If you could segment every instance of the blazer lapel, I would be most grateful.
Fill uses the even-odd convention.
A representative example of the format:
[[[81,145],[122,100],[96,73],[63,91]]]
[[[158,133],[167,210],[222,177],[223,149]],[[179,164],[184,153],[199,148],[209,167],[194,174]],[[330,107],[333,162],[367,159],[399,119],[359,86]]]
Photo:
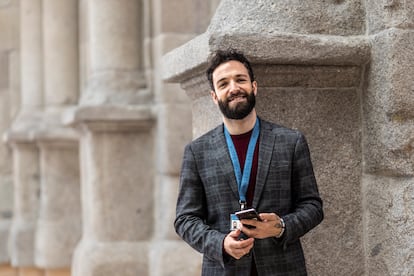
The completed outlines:
[[[227,183],[230,187],[236,198],[239,199],[239,196],[237,182],[235,177],[234,170],[230,157],[229,153],[223,130],[223,125],[217,127],[212,137],[212,144],[215,148],[214,155],[217,161],[219,170],[223,173],[221,175],[226,176],[222,181]]]
[[[258,206],[258,203],[261,197],[267,177],[269,170],[270,163],[272,156],[275,139],[274,133],[272,133],[272,129],[265,121],[261,120],[261,129],[259,147],[259,153],[258,170],[256,179],[255,194],[254,192],[253,205],[254,207]]]

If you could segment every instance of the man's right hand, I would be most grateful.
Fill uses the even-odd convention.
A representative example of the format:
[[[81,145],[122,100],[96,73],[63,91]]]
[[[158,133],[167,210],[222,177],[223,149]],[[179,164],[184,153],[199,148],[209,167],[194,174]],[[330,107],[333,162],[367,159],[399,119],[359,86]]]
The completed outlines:
[[[238,240],[238,238],[241,233],[241,231],[237,229],[231,232],[225,237],[223,246],[226,253],[236,259],[239,259],[250,252],[250,251],[253,247],[254,243],[254,238],[251,238]]]

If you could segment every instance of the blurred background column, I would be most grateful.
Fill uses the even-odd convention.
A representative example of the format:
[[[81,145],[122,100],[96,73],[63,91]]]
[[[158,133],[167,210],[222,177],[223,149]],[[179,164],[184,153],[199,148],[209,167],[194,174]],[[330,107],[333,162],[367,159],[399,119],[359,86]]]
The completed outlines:
[[[36,224],[38,216],[38,206],[40,190],[39,171],[39,153],[34,138],[34,133],[41,128],[41,113],[43,105],[43,72],[42,37],[41,0],[20,0],[20,55],[21,100],[20,109],[16,118],[5,136],[6,140],[11,146],[13,154],[13,171],[14,199],[13,216],[9,239],[10,258],[12,266],[18,267],[21,275],[41,275],[41,271],[35,268],[34,258],[35,254],[34,249]]]
[[[126,276],[149,275],[148,253],[154,225],[154,189],[153,185],[154,171],[154,138],[153,134],[154,120],[152,105],[152,96],[147,86],[145,75],[143,58],[144,54],[143,41],[144,26],[143,21],[143,2],[134,0],[88,0],[81,3],[82,25],[81,43],[82,55],[81,61],[82,81],[82,95],[80,104],[74,112],[67,115],[67,122],[78,126],[82,131],[80,141],[81,176],[83,219],[83,232],[82,239],[76,250],[72,266],[72,275],[77,276],[106,276],[121,275]]]
[[[81,236],[80,178],[79,171],[78,135],[75,129],[62,125],[62,114],[71,109],[77,104],[79,92],[79,61],[78,38],[78,0],[42,0],[43,59],[44,63],[43,69],[44,75],[44,98],[43,127],[34,134],[40,150],[40,165],[41,193],[35,245],[35,262],[37,266],[44,269],[46,276],[63,275],[70,276],[70,268],[74,249]]]
[[[0,135],[7,131],[17,113],[19,102],[19,48],[18,50],[19,35],[18,31],[19,25],[19,8],[18,3],[9,1],[0,1],[0,98]],[[0,276],[3,270],[13,270],[10,266],[10,256],[8,248],[8,239],[13,213],[13,180],[12,169],[13,165],[11,161],[12,155],[11,148],[6,144],[0,141]]]
[[[156,187],[154,241],[151,247],[151,275],[199,275],[201,255],[180,240],[174,231],[173,224],[175,217],[175,209],[179,183],[179,176],[184,146],[192,140],[192,120],[191,101],[178,84],[165,83],[160,73],[162,69],[161,59],[164,54],[174,48],[190,40],[205,31],[219,1],[205,0],[188,0],[182,1],[156,0],[151,2],[153,14],[146,13],[151,21],[152,32],[146,42],[152,46],[152,53],[153,73],[151,74],[155,98],[154,104],[157,109],[156,148],[156,162],[155,167],[156,171],[155,186]]]

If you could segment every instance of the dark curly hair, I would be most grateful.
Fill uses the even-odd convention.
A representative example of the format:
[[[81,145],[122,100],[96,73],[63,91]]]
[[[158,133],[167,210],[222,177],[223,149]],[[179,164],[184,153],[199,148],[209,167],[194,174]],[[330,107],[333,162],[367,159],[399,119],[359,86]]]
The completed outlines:
[[[209,83],[212,90],[214,91],[213,74],[214,70],[223,63],[234,60],[242,63],[246,68],[248,72],[250,78],[252,82],[255,80],[253,70],[248,60],[241,51],[231,48],[225,50],[218,50],[212,53],[209,59],[209,66],[206,72]]]

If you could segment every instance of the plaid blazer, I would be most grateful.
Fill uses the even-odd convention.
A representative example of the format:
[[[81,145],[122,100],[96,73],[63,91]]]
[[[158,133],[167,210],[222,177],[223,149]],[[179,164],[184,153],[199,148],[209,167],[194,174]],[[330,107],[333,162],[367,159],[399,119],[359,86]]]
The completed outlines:
[[[230,214],[240,209],[237,185],[223,130],[223,123],[219,126],[190,143],[185,148],[180,179],[180,185],[176,209],[176,218],[174,224],[177,234],[192,247],[203,254],[202,275],[211,276],[234,275],[241,276],[250,274],[251,258],[255,258],[258,275],[306,275],[305,259],[299,238],[320,223],[323,218],[322,200],[319,195],[306,138],[299,132],[262,120],[259,141],[259,161],[253,205],[259,213],[274,212],[284,219],[286,226],[285,234],[280,238],[256,239],[252,253],[237,260],[223,253],[223,240],[230,230]]]

